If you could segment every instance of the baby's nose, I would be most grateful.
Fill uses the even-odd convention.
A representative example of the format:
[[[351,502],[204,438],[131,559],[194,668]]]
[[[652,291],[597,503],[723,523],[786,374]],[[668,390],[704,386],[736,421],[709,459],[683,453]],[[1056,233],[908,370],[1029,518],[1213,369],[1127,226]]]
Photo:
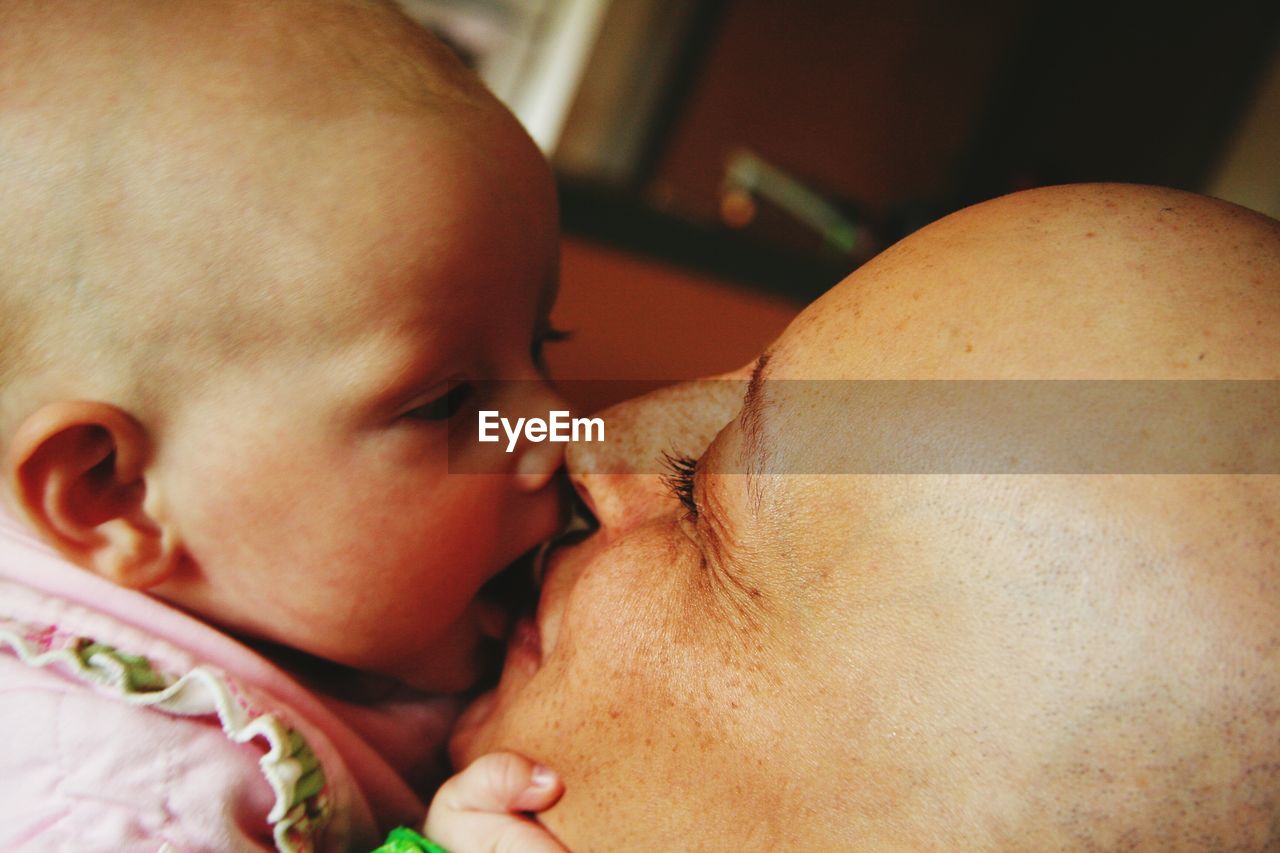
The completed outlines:
[[[517,483],[523,491],[536,492],[546,487],[556,473],[563,467],[565,459],[564,443],[553,441],[536,442],[525,440],[519,444],[519,457],[515,463],[514,472]],[[569,410],[569,405],[552,387],[538,382],[524,406],[525,410],[545,419],[552,412]]]

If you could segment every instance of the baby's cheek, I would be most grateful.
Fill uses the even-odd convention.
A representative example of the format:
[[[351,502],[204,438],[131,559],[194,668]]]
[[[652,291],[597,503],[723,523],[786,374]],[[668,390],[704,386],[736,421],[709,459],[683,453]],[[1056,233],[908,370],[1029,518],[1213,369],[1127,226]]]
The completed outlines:
[[[445,476],[429,496],[423,496],[421,521],[440,554],[472,563],[485,562],[485,555],[493,554],[504,527],[506,508],[502,487],[503,476],[456,474]]]
[[[438,524],[450,529],[442,534],[442,541],[450,541],[474,553],[486,554],[490,574],[495,573],[528,551],[562,532],[568,519],[569,488],[566,482],[555,481],[531,493],[520,488],[516,477],[502,474],[449,474],[443,499],[436,501]]]

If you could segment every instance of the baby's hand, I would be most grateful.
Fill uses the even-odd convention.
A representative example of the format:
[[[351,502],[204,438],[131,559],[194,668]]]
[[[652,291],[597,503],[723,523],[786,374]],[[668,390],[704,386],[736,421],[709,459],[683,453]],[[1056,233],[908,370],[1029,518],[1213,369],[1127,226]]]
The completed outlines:
[[[541,811],[553,806],[563,792],[563,784],[554,772],[514,753],[500,752],[482,756],[443,784],[432,801],[423,834],[453,853],[561,853],[565,850],[545,828],[519,813]]]

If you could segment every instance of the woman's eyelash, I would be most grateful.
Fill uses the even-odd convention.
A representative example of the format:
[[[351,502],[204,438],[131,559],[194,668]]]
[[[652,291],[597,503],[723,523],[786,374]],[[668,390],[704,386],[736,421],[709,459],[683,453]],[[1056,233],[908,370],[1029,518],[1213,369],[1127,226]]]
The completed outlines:
[[[684,508],[689,519],[696,520],[699,514],[699,509],[694,494],[694,478],[697,468],[697,460],[685,454],[672,454],[664,451],[662,455],[666,472],[661,476],[661,480],[672,496],[676,498]]]

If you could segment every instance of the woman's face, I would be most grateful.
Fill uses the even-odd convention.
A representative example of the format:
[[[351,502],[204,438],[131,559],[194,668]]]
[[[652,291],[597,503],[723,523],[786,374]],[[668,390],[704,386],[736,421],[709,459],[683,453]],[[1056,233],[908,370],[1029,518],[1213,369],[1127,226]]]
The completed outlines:
[[[599,521],[599,529],[578,544],[557,548],[549,558],[536,624],[524,624],[511,643],[501,686],[469,711],[453,746],[459,762],[501,745],[537,757],[565,774],[568,794],[543,820],[573,850],[616,849],[649,844],[675,850],[705,838],[724,839],[726,848],[748,849],[793,839],[781,818],[807,809],[808,792],[832,751],[820,693],[835,650],[830,638],[833,589],[832,558],[818,536],[849,504],[851,496],[809,478],[712,473],[745,468],[748,454],[771,451],[746,441],[740,409],[751,367],[738,375],[676,387],[622,405],[604,414],[611,442],[604,451],[582,444],[568,463],[577,487]],[[803,368],[807,323],[800,323],[774,346],[765,370],[774,376]],[[663,453],[700,457],[697,474],[683,487],[694,514],[661,475]],[[778,435],[767,421],[759,440],[767,446]],[[758,816],[759,824],[743,823],[742,814]]]
[[[856,276],[807,309],[758,361],[732,376],[667,389],[605,412],[609,445],[577,445],[569,455],[570,474],[600,523],[597,532],[551,554],[536,621],[515,632],[499,689],[476,703],[461,724],[452,749],[459,764],[498,747],[517,750],[561,771],[568,793],[542,820],[572,849],[688,848],[757,849],[768,846],[819,849],[863,831],[862,824],[912,800],[939,747],[927,733],[940,704],[923,685],[939,684],[980,651],[939,641],[952,632],[971,633],[970,593],[922,568],[942,562],[942,507],[916,501],[920,488],[899,478],[726,472],[821,469],[793,459],[849,438],[815,430],[809,409],[824,404],[823,383],[804,383],[803,400],[786,393],[790,380],[868,375],[867,353],[884,352],[860,338],[893,334],[855,321],[865,298]],[[683,488],[664,482],[663,454],[697,457],[697,472]],[[965,504],[961,490],[952,490],[946,510]],[[863,272],[864,287],[878,279]]]
[[[552,551],[536,619],[514,633],[500,686],[467,712],[451,745],[457,764],[503,747],[557,768],[567,783],[563,799],[539,819],[572,850],[948,847],[946,838],[995,847],[1069,844],[1048,816],[1087,815],[1089,832],[1104,831],[1105,816],[1159,813],[1190,781],[1153,773],[1147,756],[1183,756],[1216,718],[1179,705],[1189,684],[1230,691],[1241,683],[1218,664],[1201,601],[1238,602],[1214,620],[1274,637],[1273,624],[1250,609],[1248,567],[1264,565],[1253,548],[1258,501],[1229,481],[1173,478],[820,474],[824,452],[859,447],[859,435],[812,413],[838,405],[841,383],[787,383],[797,379],[1162,378],[1171,375],[1170,344],[1185,321],[1214,331],[1225,363],[1240,374],[1272,377],[1278,340],[1253,330],[1258,307],[1200,298],[1258,267],[1247,239],[1224,248],[1208,227],[1161,242],[1149,221],[1176,206],[1189,217],[1217,215],[1185,196],[1106,188],[1025,195],[950,217],[878,257],[806,310],[756,363],[731,378],[671,388],[605,412],[609,444],[576,446],[569,454],[570,475],[600,522],[594,534]],[[693,481],[670,488],[661,477],[663,453],[697,457]],[[1212,563],[1238,572],[1207,571],[1195,562],[1199,544],[1211,541]],[[1155,560],[1166,568],[1138,584],[1129,568]],[[1201,360],[1191,375],[1211,376],[1222,368]],[[1121,790],[1125,804],[1091,800]],[[1154,713],[1178,725],[1146,725]],[[1196,767],[1236,769],[1217,760]]]

